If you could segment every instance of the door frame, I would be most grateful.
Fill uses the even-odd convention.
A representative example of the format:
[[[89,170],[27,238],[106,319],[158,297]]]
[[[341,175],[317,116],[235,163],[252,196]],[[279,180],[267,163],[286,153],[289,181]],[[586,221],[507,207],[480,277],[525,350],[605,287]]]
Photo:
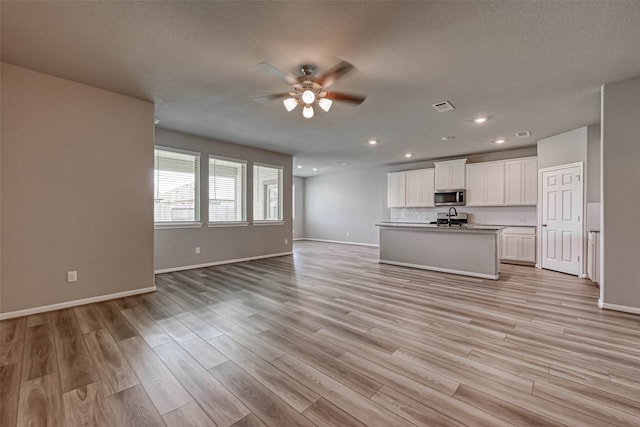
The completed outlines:
[[[535,267],[542,270],[542,219],[543,197],[543,173],[563,169],[574,167],[578,167],[580,176],[579,180],[581,188],[581,213],[579,221],[580,223],[580,250],[579,271],[578,278],[586,278],[585,268],[586,264],[586,252],[584,243],[585,231],[585,222],[584,220],[586,212],[585,193],[586,188],[585,184],[584,167],[584,162],[576,162],[553,166],[538,169],[538,195],[537,218],[537,234],[536,238],[537,250],[537,261]]]

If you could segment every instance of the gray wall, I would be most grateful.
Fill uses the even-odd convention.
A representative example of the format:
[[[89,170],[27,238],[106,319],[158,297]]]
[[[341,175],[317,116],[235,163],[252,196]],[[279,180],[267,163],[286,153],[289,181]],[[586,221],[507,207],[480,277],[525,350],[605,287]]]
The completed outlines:
[[[601,299],[602,303],[630,307],[640,311],[640,228],[637,217],[640,207],[640,78],[603,86],[602,93],[602,173],[603,177],[601,190],[602,204],[602,231],[601,254],[603,258],[601,273]]]
[[[586,183],[587,187],[586,194],[586,202],[589,203],[600,202],[601,182],[601,128],[600,124],[588,126],[587,133],[587,179]]]
[[[315,239],[368,244],[378,244],[379,240],[378,230],[374,223],[390,220],[390,210],[387,206],[387,173],[399,171],[433,167],[433,160],[417,162],[400,164],[384,167],[310,177],[305,179],[305,237]],[[522,157],[536,156],[536,146],[520,149],[466,156],[469,163],[473,163]]]
[[[587,126],[583,127],[540,140],[537,142],[538,164],[539,169],[566,164],[579,162],[583,162],[586,169],[587,153]]]
[[[201,209],[200,216],[203,226],[195,229],[155,229],[155,270],[165,270],[288,252],[292,250],[292,156],[226,142],[218,141],[178,132],[157,128],[156,133],[156,145],[186,149],[202,153],[200,184]],[[208,173],[208,154],[247,160],[247,217],[249,226],[207,227]],[[250,223],[253,216],[253,187],[252,183],[253,161],[283,167],[283,214],[284,224],[276,225],[254,225]],[[195,247],[200,247],[201,253],[195,254]]]
[[[4,313],[150,287],[154,285],[153,268],[153,104],[92,87],[2,63],[1,132],[2,145],[1,188],[2,255],[1,266],[2,287],[0,309]],[[66,283],[66,271],[78,270],[78,283]]]
[[[295,191],[294,204],[293,209],[295,213],[295,217],[293,220],[293,238],[298,239],[306,237],[305,224],[305,212],[304,208],[305,186],[305,179],[302,177],[294,177],[293,180]]]
[[[544,168],[578,162],[583,162],[585,178],[585,203],[600,202],[600,156],[601,139],[600,124],[595,124],[566,132],[538,141],[538,168]]]
[[[305,226],[307,238],[369,244],[378,244],[378,231],[374,224],[378,222],[389,218],[389,210],[386,206],[387,169],[370,169],[365,170],[325,175],[307,178],[305,185]]]

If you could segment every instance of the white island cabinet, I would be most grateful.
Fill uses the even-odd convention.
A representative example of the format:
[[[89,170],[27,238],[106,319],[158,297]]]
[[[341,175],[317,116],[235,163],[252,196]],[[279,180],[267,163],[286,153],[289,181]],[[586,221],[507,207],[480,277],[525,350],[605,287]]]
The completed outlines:
[[[386,222],[377,224],[380,232],[380,254],[379,263],[390,264],[496,280],[499,276],[498,236],[500,231],[503,227],[495,226],[480,226],[446,227],[421,223],[409,223]]]

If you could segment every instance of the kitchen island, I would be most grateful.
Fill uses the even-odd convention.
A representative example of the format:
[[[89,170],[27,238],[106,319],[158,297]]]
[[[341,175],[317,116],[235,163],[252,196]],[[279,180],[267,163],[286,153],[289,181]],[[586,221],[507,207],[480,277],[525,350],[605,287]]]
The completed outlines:
[[[505,227],[495,226],[467,225],[450,227],[421,223],[383,222],[378,224],[380,235],[380,263],[390,264],[483,278],[497,280],[499,276],[499,231]]]

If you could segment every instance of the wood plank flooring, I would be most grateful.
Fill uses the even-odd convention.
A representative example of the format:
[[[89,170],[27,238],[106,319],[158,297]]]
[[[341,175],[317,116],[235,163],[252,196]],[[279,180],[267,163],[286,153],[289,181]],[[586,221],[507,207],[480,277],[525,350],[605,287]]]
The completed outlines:
[[[294,255],[156,276],[158,292],[0,322],[0,427],[25,426],[341,426],[640,426],[640,316],[597,309],[598,290],[592,282],[561,274],[517,265],[501,265],[501,280],[491,281],[378,264],[378,249],[316,242],[295,242]]]

